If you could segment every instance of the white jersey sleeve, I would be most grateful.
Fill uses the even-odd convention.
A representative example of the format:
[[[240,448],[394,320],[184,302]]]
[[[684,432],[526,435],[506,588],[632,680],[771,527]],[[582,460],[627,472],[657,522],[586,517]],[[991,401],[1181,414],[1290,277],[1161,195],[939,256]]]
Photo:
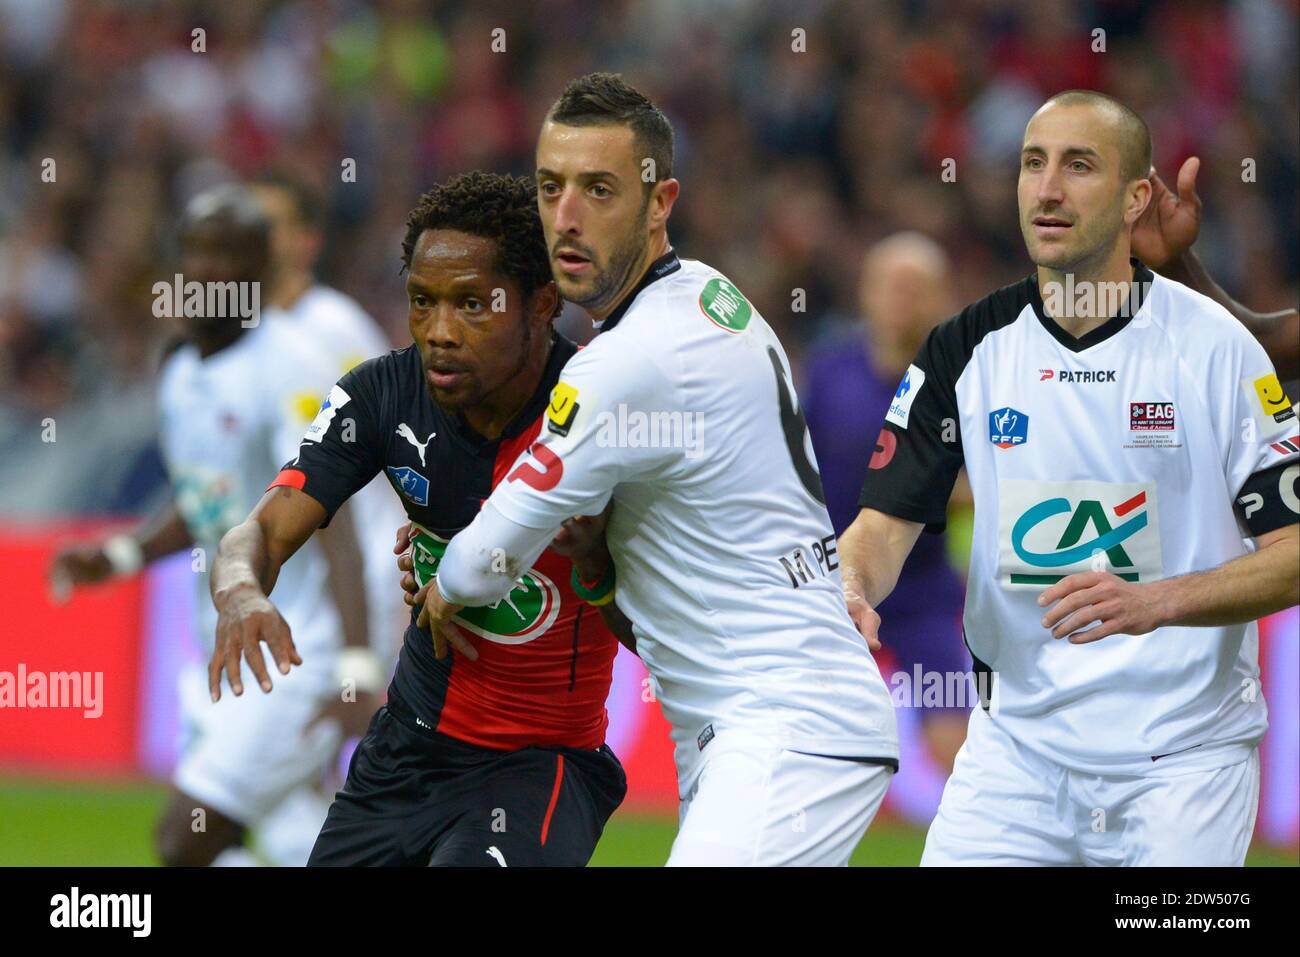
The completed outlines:
[[[1295,410],[1260,343],[1237,320],[1223,311],[1214,331],[1223,333],[1212,348],[1201,351],[1207,367],[1198,371],[1198,379],[1206,384],[1206,398],[1212,403],[1217,395],[1224,399],[1210,410],[1212,426],[1223,465],[1226,487],[1235,500],[1244,525],[1254,537],[1300,520],[1294,488],[1300,469],[1294,466],[1300,450],[1300,429]]]
[[[504,517],[489,500],[470,525],[453,537],[440,564],[436,580],[439,591],[446,601],[471,607],[489,605],[507,596],[515,587],[519,577],[518,568],[532,568],[553,537],[550,531],[522,526]]]
[[[668,472],[679,452],[645,433],[669,424],[683,415],[671,375],[646,355],[611,346],[613,341],[599,338],[569,361],[552,393],[543,432],[492,493],[489,502],[507,518],[521,525],[554,530],[572,516],[598,514],[606,508],[615,485]]]

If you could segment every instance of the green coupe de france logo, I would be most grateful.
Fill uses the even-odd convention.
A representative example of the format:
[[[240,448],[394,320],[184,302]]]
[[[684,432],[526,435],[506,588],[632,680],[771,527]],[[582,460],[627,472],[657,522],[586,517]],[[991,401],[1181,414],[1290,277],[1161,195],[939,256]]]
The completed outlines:
[[[459,625],[475,635],[500,644],[521,644],[534,640],[546,632],[557,619],[560,608],[560,595],[557,587],[548,577],[531,568],[516,584],[511,592],[493,605],[463,609],[453,618]],[[433,579],[449,541],[417,525],[412,525],[412,554],[416,582],[422,587]]]
[[[1155,527],[1154,487],[1090,482],[1062,483],[1007,482],[1012,488],[1003,490],[1002,539],[1002,566],[1009,585],[1047,586],[1074,572],[1093,570],[1109,572],[1133,583],[1161,576],[1159,536]]]

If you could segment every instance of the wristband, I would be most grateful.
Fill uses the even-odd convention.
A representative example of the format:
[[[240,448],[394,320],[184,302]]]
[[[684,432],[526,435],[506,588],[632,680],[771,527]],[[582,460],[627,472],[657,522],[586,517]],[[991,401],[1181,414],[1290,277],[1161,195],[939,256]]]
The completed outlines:
[[[119,534],[111,537],[104,542],[101,549],[115,575],[125,576],[135,574],[144,566],[143,550],[140,544],[133,536],[126,534]]]
[[[369,694],[376,694],[383,690],[385,683],[385,674],[378,655],[370,647],[347,646],[341,649],[335,665],[335,678],[339,685],[352,681],[357,691]]]
[[[596,607],[606,605],[614,600],[615,586],[615,567],[611,562],[596,582],[588,583],[583,582],[574,565],[571,575],[571,585],[576,595],[585,602]]]

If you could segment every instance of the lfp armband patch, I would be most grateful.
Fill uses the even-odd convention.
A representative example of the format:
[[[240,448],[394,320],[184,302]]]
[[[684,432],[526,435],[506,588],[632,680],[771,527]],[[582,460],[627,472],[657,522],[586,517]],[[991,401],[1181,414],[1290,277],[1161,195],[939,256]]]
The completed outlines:
[[[1300,477],[1300,462],[1293,461],[1280,463],[1251,475],[1244,484],[1236,500],[1248,529],[1254,537],[1300,522],[1300,499],[1297,495],[1297,481]]]
[[[577,400],[578,390],[567,383],[559,382],[553,388],[546,414],[548,429],[561,436],[567,436],[573,423],[579,408]]]

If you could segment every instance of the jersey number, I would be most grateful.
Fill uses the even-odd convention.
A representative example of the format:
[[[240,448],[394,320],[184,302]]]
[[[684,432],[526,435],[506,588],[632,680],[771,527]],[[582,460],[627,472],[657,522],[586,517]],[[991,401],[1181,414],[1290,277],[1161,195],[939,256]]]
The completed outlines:
[[[774,347],[769,346],[767,350],[776,378],[780,419],[785,440],[795,470],[803,486],[810,496],[820,504],[826,505],[819,473],[807,456],[806,443],[808,436],[806,421],[801,409],[795,407],[793,390],[787,381],[778,353]]]

